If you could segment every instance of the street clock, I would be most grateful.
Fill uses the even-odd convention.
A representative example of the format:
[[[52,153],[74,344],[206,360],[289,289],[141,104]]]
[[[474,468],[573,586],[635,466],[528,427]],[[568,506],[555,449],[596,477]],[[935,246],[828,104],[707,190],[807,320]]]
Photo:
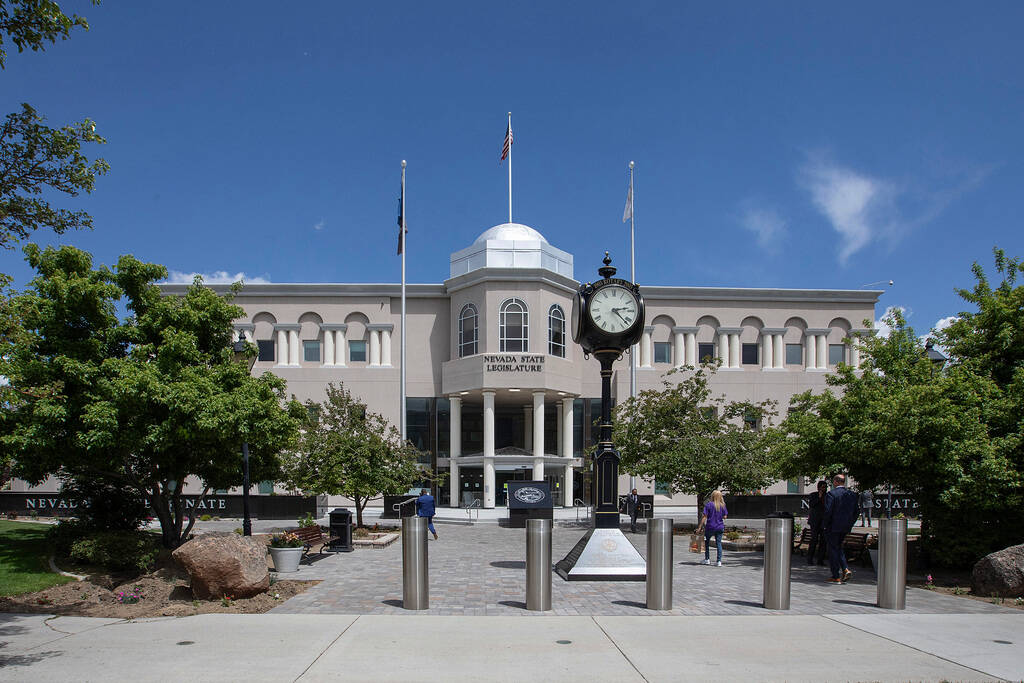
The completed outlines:
[[[573,341],[581,346],[586,354],[617,351],[616,356],[639,341],[644,328],[645,306],[638,287],[634,283],[614,277],[616,270],[611,264],[611,260],[606,251],[603,267],[598,270],[603,279],[581,285],[574,298],[570,322]]]

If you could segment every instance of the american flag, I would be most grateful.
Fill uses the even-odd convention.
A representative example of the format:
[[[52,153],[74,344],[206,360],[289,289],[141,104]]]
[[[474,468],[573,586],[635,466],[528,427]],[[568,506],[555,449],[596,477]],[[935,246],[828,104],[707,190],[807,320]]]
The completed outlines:
[[[504,142],[499,164],[505,160],[509,155],[511,146],[513,142],[513,136],[510,122],[509,122]]]

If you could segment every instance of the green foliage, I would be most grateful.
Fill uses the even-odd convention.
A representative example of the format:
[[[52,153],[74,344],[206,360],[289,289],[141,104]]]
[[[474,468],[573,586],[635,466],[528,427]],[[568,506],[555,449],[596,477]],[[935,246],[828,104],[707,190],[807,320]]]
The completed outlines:
[[[96,565],[113,570],[130,570],[147,571],[152,568],[159,554],[158,540],[154,535],[143,532],[121,531],[88,531],[81,537],[71,543],[69,554],[71,558],[87,564]]]
[[[92,219],[85,211],[56,208],[46,199],[55,192],[74,197],[83,191],[89,193],[93,190],[96,177],[109,171],[109,166],[102,158],[91,161],[80,151],[86,143],[105,144],[105,140],[95,132],[95,124],[89,120],[56,129],[46,126],[43,119],[29,104],[22,104],[22,110],[7,115],[0,129],[0,247],[9,249],[40,227],[51,228],[57,235],[73,229],[92,228]]]
[[[51,0],[0,0],[0,69],[6,68],[6,51],[3,47],[4,35],[8,36],[21,53],[27,48],[36,51],[45,50],[47,43],[55,43],[58,39],[66,40],[74,26],[89,30],[86,18],[73,14],[69,16],[62,11],[58,3]],[[101,0],[91,0],[93,5],[99,5]]]
[[[197,280],[182,297],[164,297],[154,282],[167,276],[163,266],[142,263],[130,256],[121,257],[115,270],[92,267],[91,255],[71,247],[41,249],[29,244],[24,250],[39,275],[11,305],[23,322],[24,337],[11,344],[0,360],[0,369],[20,399],[0,416],[0,442],[15,461],[15,474],[36,483],[54,472],[76,481],[97,480],[145,492],[161,525],[165,547],[177,547],[195,523],[185,507],[180,483],[194,476],[204,483],[204,493],[241,484],[241,443],[248,442],[253,479],[277,479],[280,451],[293,443],[299,422],[291,415],[302,409],[297,403],[283,407],[285,382],[269,373],[253,379],[246,364],[236,361],[232,352],[233,320],[244,312],[230,302],[234,292],[220,297]],[[122,299],[131,317],[119,321],[115,307]]]
[[[143,492],[130,487],[99,479],[82,478],[65,481],[61,487],[61,496],[78,501],[76,511],[78,518],[91,528],[99,530],[136,530],[147,515],[147,509],[143,501]]]
[[[212,516],[208,514],[204,514],[199,517],[200,521],[204,521],[204,522],[212,520]]]
[[[676,382],[677,369],[668,373],[662,390],[647,390],[617,406],[615,412],[613,440],[620,451],[622,471],[668,483],[673,491],[697,495],[699,505],[716,489],[720,488],[735,492],[760,488],[777,479],[777,447],[784,440],[770,425],[776,414],[774,402],[727,401],[712,395],[709,383],[717,368],[715,364],[705,364],[695,368],[683,367]],[[750,429],[743,424],[744,417],[756,420],[761,429]]]
[[[297,525],[301,528],[317,527],[318,525],[316,521],[311,513],[307,513],[307,514],[303,516],[297,521]]]
[[[20,522],[0,521],[0,597],[38,591],[71,581],[72,578],[52,573],[47,565],[50,552],[50,543],[47,538],[48,525]]]
[[[417,451],[409,442],[403,443],[397,430],[380,415],[368,411],[365,405],[342,386],[331,383],[326,388],[327,400],[322,403],[307,401],[305,411],[306,419],[297,450],[285,456],[282,469],[289,487],[311,494],[345,495],[355,502],[358,526],[362,526],[363,510],[370,499],[388,493],[405,490],[420,480],[432,478],[432,473],[422,470],[417,463]]]
[[[286,532],[279,535],[272,535],[269,546],[273,548],[299,548],[303,546],[303,541],[294,533],[290,532]]]
[[[1001,284],[993,290],[977,263],[973,269],[978,282],[973,290],[958,290],[978,311],[961,313],[955,323],[938,335],[951,359],[944,369],[928,362],[923,344],[897,311],[887,321],[893,332],[886,338],[864,337],[862,373],[842,364],[826,381],[842,393],[803,394],[793,398],[784,428],[791,435],[784,475],[812,475],[845,469],[863,486],[872,487],[890,482],[899,490],[914,494],[921,506],[924,544],[933,563],[964,567],[991,551],[1019,542],[1019,530],[1024,523],[1024,457],[1021,446],[1022,422],[1020,406],[1024,404],[1024,316],[1024,287],[1013,285],[1022,265],[996,249],[996,269],[1005,276]]]

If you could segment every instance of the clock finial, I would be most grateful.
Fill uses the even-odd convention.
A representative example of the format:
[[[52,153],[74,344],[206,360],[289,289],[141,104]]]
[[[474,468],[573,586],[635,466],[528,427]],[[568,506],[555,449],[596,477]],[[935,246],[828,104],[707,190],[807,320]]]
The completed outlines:
[[[598,269],[599,274],[606,279],[610,278],[616,274],[617,270],[615,267],[611,266],[611,259],[608,251],[605,251],[605,257],[603,260],[604,266]]]

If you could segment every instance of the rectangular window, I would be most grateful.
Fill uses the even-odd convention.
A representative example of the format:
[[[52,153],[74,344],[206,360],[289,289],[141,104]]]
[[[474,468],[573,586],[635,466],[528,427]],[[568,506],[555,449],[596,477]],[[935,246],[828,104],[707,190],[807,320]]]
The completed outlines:
[[[348,342],[349,346],[349,358],[350,362],[366,362],[366,340],[353,340]]]
[[[671,496],[672,494],[671,488],[668,483],[656,480],[655,482],[654,493],[660,495]]]
[[[258,361],[273,362],[275,359],[275,342],[272,340],[257,340],[258,350]]]
[[[798,343],[796,344],[785,344],[785,361],[787,365],[803,365],[803,345]]]
[[[267,495],[273,492],[274,488],[274,483],[268,480],[264,480],[259,482],[258,487],[258,492],[261,494]]]
[[[742,354],[741,362],[745,365],[755,365],[759,364],[759,351],[757,343],[743,343],[741,348]]]
[[[754,413],[748,412],[743,415],[743,422],[746,429],[755,431],[759,429],[759,417]]]
[[[654,342],[654,363],[659,363],[670,364],[672,361],[672,352],[671,343],[667,342]]]
[[[698,363],[704,363],[713,360],[715,356],[714,343],[698,343]]]
[[[838,363],[845,362],[845,344],[830,344],[828,347],[828,361],[829,365],[837,365]]]
[[[321,348],[320,341],[316,340],[308,341],[303,341],[303,360],[306,362],[314,362],[319,363],[321,359]]]
[[[799,481],[795,479],[787,480],[787,493],[792,494],[799,493]]]

